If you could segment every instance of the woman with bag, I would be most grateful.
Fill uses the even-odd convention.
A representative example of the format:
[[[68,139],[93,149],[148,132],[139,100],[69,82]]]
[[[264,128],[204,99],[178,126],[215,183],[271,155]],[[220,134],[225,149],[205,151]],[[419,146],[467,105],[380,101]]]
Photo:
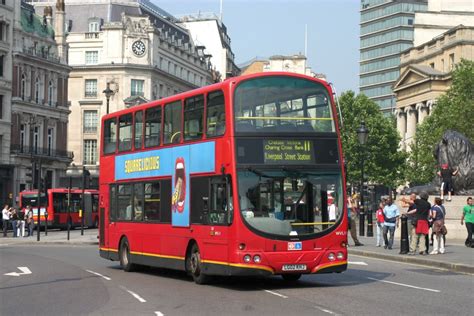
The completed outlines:
[[[384,223],[384,216],[383,212],[384,204],[383,202],[380,202],[379,207],[376,212],[376,246],[379,247],[382,245],[382,234]]]
[[[445,251],[443,234],[444,230],[444,224],[445,216],[446,212],[442,202],[441,198],[435,197],[435,205],[432,207],[430,216],[433,220],[433,224],[432,229],[433,233],[435,234],[433,242],[433,249],[430,254],[434,255],[439,253],[444,254]]]

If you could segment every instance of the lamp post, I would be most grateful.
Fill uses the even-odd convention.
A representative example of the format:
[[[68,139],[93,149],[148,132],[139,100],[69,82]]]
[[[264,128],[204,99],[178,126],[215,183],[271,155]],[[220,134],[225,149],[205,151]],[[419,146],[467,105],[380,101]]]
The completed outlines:
[[[361,178],[360,197],[361,207],[359,215],[360,216],[359,221],[359,235],[364,237],[365,233],[365,209],[364,194],[365,196],[364,187],[364,171],[365,149],[365,144],[366,144],[369,132],[365,125],[365,121],[362,121],[360,126],[357,130],[358,141],[362,148],[361,171]],[[371,215],[373,214],[368,214],[368,223],[367,236],[373,236],[372,224],[372,220]]]
[[[107,83],[107,86],[105,90],[103,90],[104,95],[105,93],[106,101],[106,114],[109,114],[109,103],[110,97],[114,95],[115,92],[111,89],[110,88],[110,83]]]

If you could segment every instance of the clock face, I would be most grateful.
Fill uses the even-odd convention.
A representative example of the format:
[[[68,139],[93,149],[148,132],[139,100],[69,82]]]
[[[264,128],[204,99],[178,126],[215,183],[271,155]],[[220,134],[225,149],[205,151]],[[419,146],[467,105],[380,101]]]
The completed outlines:
[[[145,44],[140,40],[136,41],[132,44],[132,50],[134,54],[138,56],[142,56],[145,54],[146,48]]]

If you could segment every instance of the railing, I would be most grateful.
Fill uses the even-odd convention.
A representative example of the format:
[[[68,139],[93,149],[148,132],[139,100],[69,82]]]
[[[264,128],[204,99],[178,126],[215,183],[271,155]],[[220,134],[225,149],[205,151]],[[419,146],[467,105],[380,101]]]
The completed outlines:
[[[85,35],[85,39],[98,39],[99,37],[99,32],[86,32]]]
[[[29,156],[43,156],[54,158],[65,158],[72,159],[74,155],[73,156],[73,152],[48,148],[39,147],[31,146],[25,146],[18,144],[11,144],[10,148],[12,154],[17,154]]]
[[[97,97],[97,91],[85,91],[85,97],[88,98],[93,98]]]
[[[30,48],[24,47],[23,48],[23,53],[33,56],[42,58],[58,63],[60,62],[60,58],[56,55],[52,54],[50,54],[45,51],[38,50],[33,47],[28,47]]]

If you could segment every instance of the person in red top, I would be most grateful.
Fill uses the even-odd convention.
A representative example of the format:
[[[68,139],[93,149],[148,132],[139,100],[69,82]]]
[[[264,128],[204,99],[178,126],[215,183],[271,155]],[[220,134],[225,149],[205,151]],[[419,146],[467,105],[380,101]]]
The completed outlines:
[[[379,247],[382,245],[382,233],[384,222],[384,217],[383,213],[384,203],[382,202],[380,202],[379,207],[376,212],[376,246]]]

